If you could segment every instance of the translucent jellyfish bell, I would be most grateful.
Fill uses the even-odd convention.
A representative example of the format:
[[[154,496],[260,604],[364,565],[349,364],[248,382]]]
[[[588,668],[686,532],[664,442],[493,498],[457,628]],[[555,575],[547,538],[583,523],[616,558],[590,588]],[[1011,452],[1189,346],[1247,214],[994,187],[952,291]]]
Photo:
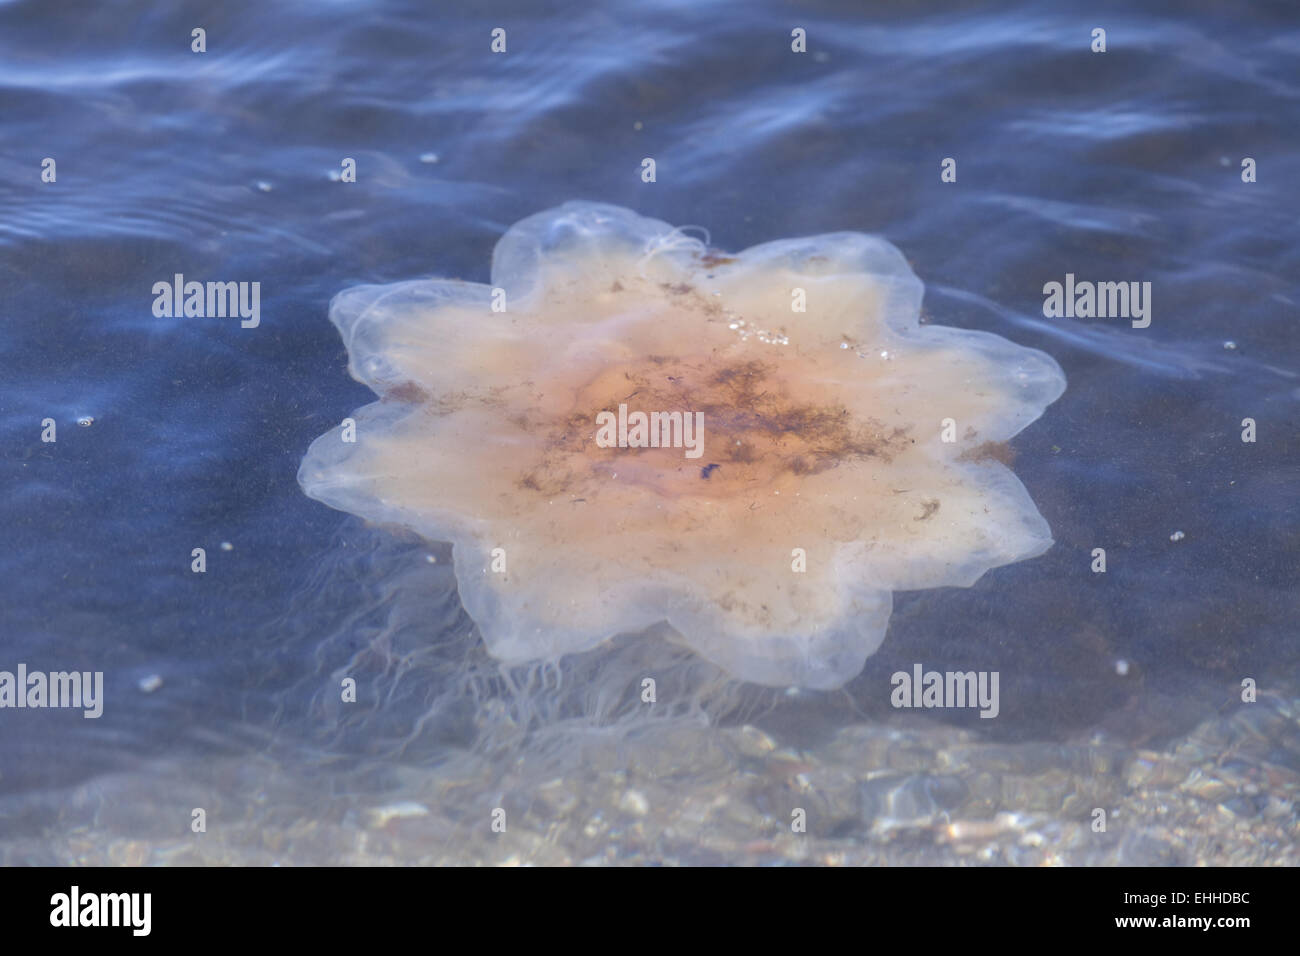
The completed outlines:
[[[1066,386],[1052,358],[988,333],[918,323],[922,286],[898,250],[881,238],[844,232],[768,243],[728,256],[679,229],[614,206],[573,201],[515,224],[496,246],[490,286],[436,279],[357,287],[338,294],[329,313],[348,347],[351,373],[381,397],[355,414],[355,442],[337,428],[312,443],[298,475],[306,494],[339,509],[452,543],[459,594],[493,655],[510,663],[554,658],[666,621],[685,644],[742,678],[766,684],[832,688],[854,677],[885,637],[894,590],[970,585],[990,568],[1036,556],[1051,546],[1050,530],[1017,478],[988,451],[1034,421]],[[639,445],[635,413],[646,415],[655,444]],[[602,414],[620,418],[619,442],[601,430]]]

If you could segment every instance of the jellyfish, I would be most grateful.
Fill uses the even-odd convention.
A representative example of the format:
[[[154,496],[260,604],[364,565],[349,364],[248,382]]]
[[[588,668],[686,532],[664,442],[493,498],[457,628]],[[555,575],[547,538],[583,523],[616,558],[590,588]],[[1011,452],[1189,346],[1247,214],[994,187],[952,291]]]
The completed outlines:
[[[571,202],[517,222],[495,245],[489,284],[432,278],[348,288],[332,299],[329,316],[347,346],[350,373],[379,397],[310,445],[299,470],[300,487],[315,500],[374,522],[401,525],[432,541],[451,542],[459,596],[491,654],[506,665],[559,659],[632,632],[662,631],[743,681],[830,690],[855,677],[886,636],[894,591],[970,585],[992,568],[1035,557],[1052,545],[1050,528],[999,451],[1064,391],[1065,377],[1052,357],[992,334],[920,322],[923,287],[898,249],[880,237],[847,231],[774,241],[726,254],[686,230],[607,203]]]

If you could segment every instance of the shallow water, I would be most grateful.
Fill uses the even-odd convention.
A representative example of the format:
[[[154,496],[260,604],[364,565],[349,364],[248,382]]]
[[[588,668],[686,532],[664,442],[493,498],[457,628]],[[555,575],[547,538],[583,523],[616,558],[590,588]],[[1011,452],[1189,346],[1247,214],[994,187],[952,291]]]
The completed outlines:
[[[0,668],[103,670],[106,702],[98,721],[67,711],[0,710],[0,859],[6,862],[381,861],[478,862],[1294,862],[1300,787],[1297,448],[1297,201],[1300,27],[1289,4],[1007,5],[994,14],[978,5],[716,4],[324,4],[0,4],[0,289],[4,470]],[[901,248],[924,283],[930,321],[995,332],[1053,355],[1070,386],[1015,443],[1015,467],[1058,542],[1044,557],[988,572],[974,587],[897,594],[889,635],[862,675],[840,692],[791,694],[738,685],[651,634],[535,671],[496,669],[455,597],[449,551],[326,509],[302,495],[294,476],[309,441],[374,396],[347,376],[344,348],[325,317],[330,296],[353,284],[440,275],[485,282],[492,245],[511,222],[574,197],[612,202],[670,222],[704,225],[720,249],[836,229],[880,233]],[[889,675],[915,665],[1001,673],[1000,716],[891,708]],[[1043,318],[1041,287],[1065,277],[1152,282],[1152,324]],[[154,317],[152,285],[174,276],[261,282],[261,320]],[[660,704],[646,712],[636,692],[645,672],[658,675]],[[338,679],[356,676],[360,702],[338,704]],[[357,183],[332,180],[343,156],[357,159]],[[791,27],[808,29],[808,54],[790,53]],[[1088,51],[1092,26],[1108,29],[1108,53]],[[508,54],[489,53],[494,26],[508,29]],[[808,811],[808,834],[789,833],[793,807]],[[1106,835],[1088,829],[1094,807],[1112,815]],[[190,833],[192,808],[208,809],[208,833]],[[939,162],[958,158],[958,182],[941,183]],[[189,52],[193,27],[207,29],[208,53]],[[1258,683],[1259,703],[1241,704],[1242,678]],[[1090,572],[1094,547],[1107,548],[1107,573]],[[1258,183],[1240,181],[1245,156],[1258,161]],[[657,183],[640,181],[644,156],[657,159]],[[488,829],[494,808],[508,811],[506,834]],[[190,572],[193,548],[207,549],[207,572]],[[40,442],[42,419],[57,421],[58,442]],[[57,183],[40,181],[43,158],[57,160]],[[1258,441],[1239,440],[1244,417],[1257,420]]]

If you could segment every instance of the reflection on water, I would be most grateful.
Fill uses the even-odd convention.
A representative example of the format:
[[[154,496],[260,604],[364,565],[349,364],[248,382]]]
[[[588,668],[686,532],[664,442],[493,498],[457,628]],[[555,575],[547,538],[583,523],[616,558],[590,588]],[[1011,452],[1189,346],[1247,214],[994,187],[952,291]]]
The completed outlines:
[[[1300,755],[1295,408],[1300,382],[1295,354],[1297,34],[1284,6],[1232,11],[1201,3],[1107,14],[1110,52],[1092,55],[1078,17],[1025,5],[994,14],[964,2],[864,14],[847,4],[492,4],[434,13],[421,4],[130,3],[0,4],[0,342],[6,377],[0,668],[103,670],[106,713],[95,722],[60,711],[0,710],[0,862],[718,862],[1295,863]],[[501,670],[488,656],[455,594],[449,549],[333,513],[300,495],[294,472],[309,442],[371,396],[346,376],[344,348],[325,318],[329,297],[347,286],[434,274],[483,281],[490,248],[508,224],[575,196],[612,202],[670,222],[707,222],[720,248],[843,229],[882,233],[929,284],[923,309],[933,322],[992,331],[1050,353],[1066,371],[1070,389],[1016,444],[1016,467],[1058,542],[1043,558],[990,572],[972,588],[897,594],[886,643],[842,692],[790,693],[742,685],[653,632],[544,667]],[[969,710],[895,711],[888,700],[892,673],[924,668],[1000,672],[1000,715],[985,721]],[[1065,276],[1152,282],[1153,324],[1042,318],[1042,285]],[[261,321],[155,318],[151,288],[175,276],[261,283]],[[808,30],[809,54],[789,53],[792,17]],[[509,54],[489,53],[490,28],[506,25]],[[357,159],[357,183],[332,178],[344,156]],[[194,25],[208,29],[208,54],[188,51]],[[940,183],[941,158],[957,158],[958,182]],[[1242,157],[1258,160],[1258,183],[1240,181]],[[657,159],[657,183],[640,182],[643,157]],[[640,700],[645,675],[657,678],[658,702]],[[57,183],[40,182],[43,158],[57,160]],[[357,703],[341,702],[342,678],[357,680]],[[57,443],[39,441],[44,418],[58,423]],[[1257,703],[1241,703],[1244,678],[1259,686]],[[1107,573],[1091,572],[1096,547],[1107,549]],[[206,810],[207,832],[191,832],[193,808]],[[195,547],[206,549],[207,571],[190,571]],[[1257,421],[1257,442],[1240,441],[1246,417]]]

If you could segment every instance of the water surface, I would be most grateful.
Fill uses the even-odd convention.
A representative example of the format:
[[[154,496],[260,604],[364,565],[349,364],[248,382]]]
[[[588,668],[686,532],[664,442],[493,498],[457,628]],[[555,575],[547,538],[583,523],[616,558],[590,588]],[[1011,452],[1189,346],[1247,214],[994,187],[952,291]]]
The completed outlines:
[[[1296,862],[1298,595],[1297,151],[1300,27],[1291,4],[1077,4],[631,3],[39,3],[0,3],[0,399],[5,494],[0,500],[0,668],[103,670],[106,713],[95,722],[63,711],[0,711],[0,858],[6,862],[1109,862]],[[720,248],[839,229],[881,233],[901,248],[925,283],[930,320],[992,331],[1054,355],[1069,379],[1068,392],[1016,441],[1016,468],[1058,541],[1043,558],[989,572],[975,587],[900,594],[886,644],[842,693],[790,695],[736,686],[650,637],[534,673],[498,673],[455,597],[448,549],[364,525],[303,497],[294,476],[308,443],[372,396],[346,375],[344,347],[325,317],[330,296],[349,285],[437,275],[485,281],[492,244],[512,222],[574,197],[612,202],[670,222],[705,225]],[[1001,672],[1001,715],[892,710],[888,676],[914,665]],[[1152,282],[1153,323],[1043,318],[1042,285],[1065,277]],[[261,322],[154,317],[152,285],[173,277],[261,282]],[[663,676],[665,706],[646,720],[634,692],[648,668]],[[362,699],[348,710],[334,691],[341,673],[358,677]],[[1093,807],[1121,810],[1106,835],[1087,829]],[[789,834],[791,807],[809,810],[809,833]],[[505,836],[486,829],[495,806],[513,815]],[[190,833],[191,808],[208,809],[208,833]],[[357,160],[358,182],[337,181],[343,156]],[[507,29],[508,53],[490,53],[490,30]],[[1260,703],[1240,703],[1243,677],[1259,684]],[[942,158],[958,159],[957,183],[939,181]],[[808,54],[790,52],[793,27],[807,29]],[[1108,30],[1108,53],[1089,51],[1095,26]],[[190,572],[193,548],[207,549],[207,573]],[[57,421],[58,443],[40,442],[42,419]],[[1089,570],[1095,547],[1107,549],[1107,574]],[[1242,158],[1257,160],[1258,182],[1241,182]],[[207,53],[190,52],[193,28],[207,30]],[[43,158],[57,160],[57,183],[40,181]],[[657,160],[657,183],[640,181],[645,156]],[[1258,441],[1239,440],[1245,417],[1257,420]]]

